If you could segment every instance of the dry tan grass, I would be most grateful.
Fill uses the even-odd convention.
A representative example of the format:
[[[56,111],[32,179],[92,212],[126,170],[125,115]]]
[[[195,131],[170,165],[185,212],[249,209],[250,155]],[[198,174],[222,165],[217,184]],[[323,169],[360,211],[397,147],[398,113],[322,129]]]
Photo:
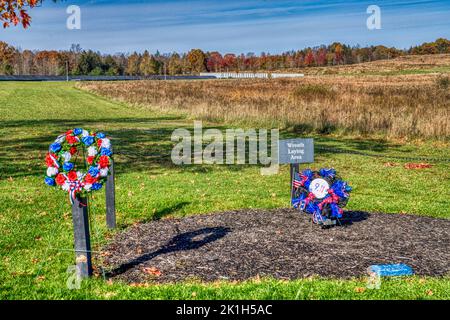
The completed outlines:
[[[326,133],[336,131],[385,136],[393,138],[415,137],[447,139],[450,135],[450,88],[440,86],[438,80],[440,76],[436,74],[417,75],[377,76],[346,75],[320,76],[308,76],[302,79],[253,80],[249,79],[234,80],[180,81],[157,81],[86,83],[80,84],[81,87],[95,93],[125,102],[147,106],[158,110],[183,112],[197,118],[228,123],[245,123],[286,127],[294,127],[297,131]]]
[[[412,55],[402,56],[395,59],[387,60],[378,60],[373,62],[350,65],[343,65],[327,67],[302,68],[292,71],[303,73],[307,75],[343,75],[348,74],[353,75],[376,74],[397,75],[412,73],[450,73],[450,54],[439,54],[435,55]]]

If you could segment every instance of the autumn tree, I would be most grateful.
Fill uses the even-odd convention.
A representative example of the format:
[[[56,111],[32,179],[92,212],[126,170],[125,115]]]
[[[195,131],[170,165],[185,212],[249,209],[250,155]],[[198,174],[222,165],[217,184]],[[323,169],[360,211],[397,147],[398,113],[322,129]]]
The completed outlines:
[[[327,50],[324,48],[319,48],[316,54],[316,58],[315,59],[318,66],[323,66],[327,64]]]
[[[314,55],[312,50],[310,49],[309,49],[305,57],[304,62],[305,66],[313,66],[314,64]]]
[[[126,74],[129,75],[135,76],[140,74],[140,60],[141,58],[139,54],[135,52],[128,57],[128,58],[126,70]]]
[[[60,55],[59,52],[53,50],[49,51],[45,50],[44,51],[40,51],[35,54],[33,63],[35,68],[36,73],[40,75],[58,75],[59,63],[60,59],[59,58]]]
[[[343,63],[343,47],[341,43],[337,42],[336,42],[331,45],[330,50],[333,54],[334,52],[334,59],[333,63],[338,65]]]
[[[168,63],[168,73],[171,75],[175,75],[180,74],[183,72],[182,63],[180,56],[178,53],[172,53],[170,57]]]
[[[208,54],[207,61],[207,68],[209,72],[217,72],[222,70],[224,63],[223,57],[222,56],[219,52],[215,51]]]
[[[20,55],[21,64],[22,68],[21,72],[17,72],[18,74],[31,75],[36,73],[36,70],[34,64],[34,53],[30,50],[24,50]]]
[[[15,50],[16,49],[4,42],[0,41],[0,74],[3,74],[10,75],[14,74],[13,64],[13,60],[15,52]]]
[[[4,28],[9,27],[11,23],[15,26],[20,23],[25,29],[30,25],[31,19],[27,12],[27,8],[32,8],[39,4],[42,0],[0,0],[0,22],[2,22]]]
[[[227,71],[231,70],[235,70],[237,67],[237,61],[236,56],[237,55],[228,53],[229,54],[225,54],[223,58],[223,66]]]
[[[437,48],[439,53],[450,53],[450,40],[448,40],[444,38],[440,38],[435,41],[436,45]]]
[[[198,49],[192,49],[187,55],[187,60],[189,64],[189,68],[191,72],[198,73],[207,71],[206,70],[206,56],[204,52],[202,50]]]
[[[140,74],[146,76],[157,74],[159,69],[159,65],[157,61],[154,56],[149,54],[149,53],[146,49],[140,61],[139,68]]]

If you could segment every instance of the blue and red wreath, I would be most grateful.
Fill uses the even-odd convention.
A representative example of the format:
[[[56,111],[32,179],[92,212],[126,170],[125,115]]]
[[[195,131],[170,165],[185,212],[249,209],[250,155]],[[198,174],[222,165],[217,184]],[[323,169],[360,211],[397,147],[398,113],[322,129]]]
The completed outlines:
[[[335,169],[321,169],[317,172],[310,169],[306,169],[300,173],[295,173],[293,180],[294,195],[292,201],[292,206],[302,211],[312,215],[313,221],[318,224],[324,224],[328,220],[335,220],[343,217],[343,210],[349,199],[349,194],[353,189],[337,175]]]
[[[78,194],[84,195],[87,193],[101,189],[109,174],[112,157],[111,143],[104,133],[98,132],[93,132],[79,128],[75,128],[57,137],[55,141],[50,145],[49,150],[46,156],[46,162],[47,168],[44,180],[47,185],[60,188],[69,193],[71,203],[73,204],[75,199]],[[84,158],[84,162],[86,170],[78,170],[75,161],[76,157],[80,150],[83,151]]]

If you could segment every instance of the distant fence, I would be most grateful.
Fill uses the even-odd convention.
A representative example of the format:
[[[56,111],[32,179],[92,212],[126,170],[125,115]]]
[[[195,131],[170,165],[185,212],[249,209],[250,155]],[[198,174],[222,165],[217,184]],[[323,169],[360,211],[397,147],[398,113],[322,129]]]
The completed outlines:
[[[0,75],[0,81],[68,81],[116,81],[139,80],[185,80],[208,79],[217,79],[213,76],[199,76],[191,75],[169,76],[160,75],[146,76],[80,76],[68,76],[68,80],[66,76],[46,76],[32,75],[10,76]]]
[[[187,80],[210,79],[246,79],[257,78],[261,79],[276,78],[300,78],[304,76],[304,74],[294,73],[230,73],[225,72],[223,73],[200,73],[200,75],[182,75],[172,76],[166,75],[138,76],[69,76],[68,78],[65,76],[52,76],[30,75],[11,75],[13,76],[0,75],[0,81],[76,81],[122,81],[145,80]]]
[[[263,79],[272,78],[299,78],[304,77],[304,74],[296,73],[256,73],[244,72],[240,73],[232,72],[218,72],[216,73],[200,73],[200,76],[213,76],[214,78],[225,79],[236,78],[240,79],[255,78]]]

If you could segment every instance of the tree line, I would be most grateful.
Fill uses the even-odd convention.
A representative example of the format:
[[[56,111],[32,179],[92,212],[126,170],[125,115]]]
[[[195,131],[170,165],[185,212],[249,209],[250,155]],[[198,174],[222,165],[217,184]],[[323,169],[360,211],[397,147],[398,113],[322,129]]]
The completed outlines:
[[[162,54],[158,51],[153,54],[147,52],[126,54],[122,53],[114,54],[104,54],[90,50],[83,50],[79,45],[73,44],[69,50],[56,51],[52,50],[33,51],[16,48],[0,40],[0,75],[92,75],[96,76],[103,75],[115,76],[120,75],[145,76],[160,74],[176,75],[183,74],[197,74],[201,72],[253,72],[260,71],[293,70],[297,68],[351,64],[394,58],[403,55],[413,55],[450,53],[450,41],[441,37],[433,42],[424,43],[406,50],[381,45],[368,47],[350,46],[336,42],[330,45],[325,45],[290,51],[279,54],[262,53],[258,55],[251,53],[237,55],[229,53],[224,55],[216,51],[210,52],[205,52],[200,49],[193,49],[186,53],[178,53]]]

